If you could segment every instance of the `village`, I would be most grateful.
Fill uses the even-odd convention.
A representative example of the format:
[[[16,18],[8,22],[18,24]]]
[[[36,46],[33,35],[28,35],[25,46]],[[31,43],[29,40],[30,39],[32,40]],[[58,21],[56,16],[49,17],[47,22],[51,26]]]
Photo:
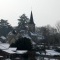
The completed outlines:
[[[52,33],[50,33],[50,35],[50,36],[47,36],[48,34],[47,35],[45,33],[44,36],[41,32],[40,34],[36,32],[36,28],[33,18],[33,14],[31,10],[30,18],[28,24],[24,24],[20,25],[19,23],[19,26],[12,29],[14,30],[10,31],[6,37],[2,36],[0,38],[0,60],[60,60],[60,42],[56,43],[55,44],[53,39],[53,41],[49,42],[51,41],[50,40],[46,41],[47,40],[46,35],[47,37],[48,37],[52,36],[51,35],[52,34],[54,33],[55,35],[57,33],[55,29],[53,33]],[[23,23],[25,22],[24,19],[27,19],[24,14],[21,16],[21,17],[24,22]],[[43,32],[46,33],[45,29]],[[32,44],[32,49],[31,47]],[[50,43],[52,42],[54,43]]]

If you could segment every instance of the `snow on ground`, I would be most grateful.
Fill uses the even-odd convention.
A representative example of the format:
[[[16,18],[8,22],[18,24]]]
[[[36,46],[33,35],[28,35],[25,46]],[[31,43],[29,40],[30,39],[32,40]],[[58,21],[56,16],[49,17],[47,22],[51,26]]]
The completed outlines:
[[[15,50],[18,48],[9,48],[5,50],[2,51],[12,54],[16,54],[15,53],[19,54],[23,54],[27,52],[27,50]]]
[[[12,60],[10,58],[6,58],[8,59],[4,59],[7,60]]]
[[[12,51],[17,49],[15,48],[9,48],[10,45],[7,43],[2,43],[1,42],[0,47],[1,50],[11,54],[16,53],[14,52]]]
[[[46,55],[52,55],[50,56],[55,55],[60,55],[60,53],[53,50],[46,50]]]
[[[8,50],[4,50],[2,51],[12,54],[16,54],[14,53],[19,54],[23,54],[27,52],[27,50],[18,50],[14,51],[10,49],[6,49]],[[12,47],[12,49],[13,49],[13,48]]]
[[[12,48],[8,46],[11,46],[7,43],[0,43],[0,49],[5,52],[12,54],[16,54],[15,53],[19,54],[23,54],[27,52],[27,50],[15,50],[18,48]],[[53,50],[46,50],[46,55],[54,56],[55,55],[60,55],[60,53],[57,52]],[[48,58],[45,58],[43,59],[48,60]],[[35,53],[39,54],[41,53],[37,52]],[[55,59],[51,59],[49,60],[53,60]],[[44,54],[43,53],[43,55],[44,55]]]
[[[50,60],[48,59],[50,58],[44,58],[44,60]],[[57,59],[50,59],[51,60],[59,60]]]
[[[0,37],[1,38],[5,40],[7,38],[3,36]]]
[[[7,43],[1,43],[0,45],[0,49],[5,52],[12,54],[18,53],[16,54],[22,54],[27,52],[27,50],[17,50],[17,48],[8,47],[11,46]]]

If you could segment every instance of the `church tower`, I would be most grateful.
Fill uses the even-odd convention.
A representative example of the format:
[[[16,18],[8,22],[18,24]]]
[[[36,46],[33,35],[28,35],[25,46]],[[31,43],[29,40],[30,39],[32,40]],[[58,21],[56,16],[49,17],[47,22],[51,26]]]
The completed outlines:
[[[29,27],[29,31],[33,33],[34,31],[35,33],[35,24],[33,20],[33,15],[31,10],[30,20],[28,26]]]

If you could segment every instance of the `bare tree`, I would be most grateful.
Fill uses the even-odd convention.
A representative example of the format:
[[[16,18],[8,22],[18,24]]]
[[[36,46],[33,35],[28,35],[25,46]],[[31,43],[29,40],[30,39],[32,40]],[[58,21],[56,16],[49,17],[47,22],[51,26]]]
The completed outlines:
[[[55,26],[56,26],[57,32],[60,33],[60,21],[58,22],[57,22]]]

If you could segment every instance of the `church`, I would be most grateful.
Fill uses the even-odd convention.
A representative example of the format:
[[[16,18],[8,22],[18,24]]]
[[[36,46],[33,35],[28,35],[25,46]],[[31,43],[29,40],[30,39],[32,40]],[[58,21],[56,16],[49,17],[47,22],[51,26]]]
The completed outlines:
[[[28,24],[28,28],[30,29],[27,29],[31,32],[35,32],[35,23],[34,23],[32,11],[31,10],[30,20]]]
[[[8,36],[7,37],[8,43],[10,44],[15,43],[16,40],[21,37],[25,37],[30,39],[35,42],[33,42],[34,45],[36,41],[37,42],[38,38],[40,38],[39,36],[35,31],[35,25],[33,17],[33,14],[31,10],[30,19],[28,23],[28,27],[26,32],[26,30],[21,30],[18,32],[14,33],[14,31],[9,32]],[[16,29],[16,31],[17,31],[17,30]]]

